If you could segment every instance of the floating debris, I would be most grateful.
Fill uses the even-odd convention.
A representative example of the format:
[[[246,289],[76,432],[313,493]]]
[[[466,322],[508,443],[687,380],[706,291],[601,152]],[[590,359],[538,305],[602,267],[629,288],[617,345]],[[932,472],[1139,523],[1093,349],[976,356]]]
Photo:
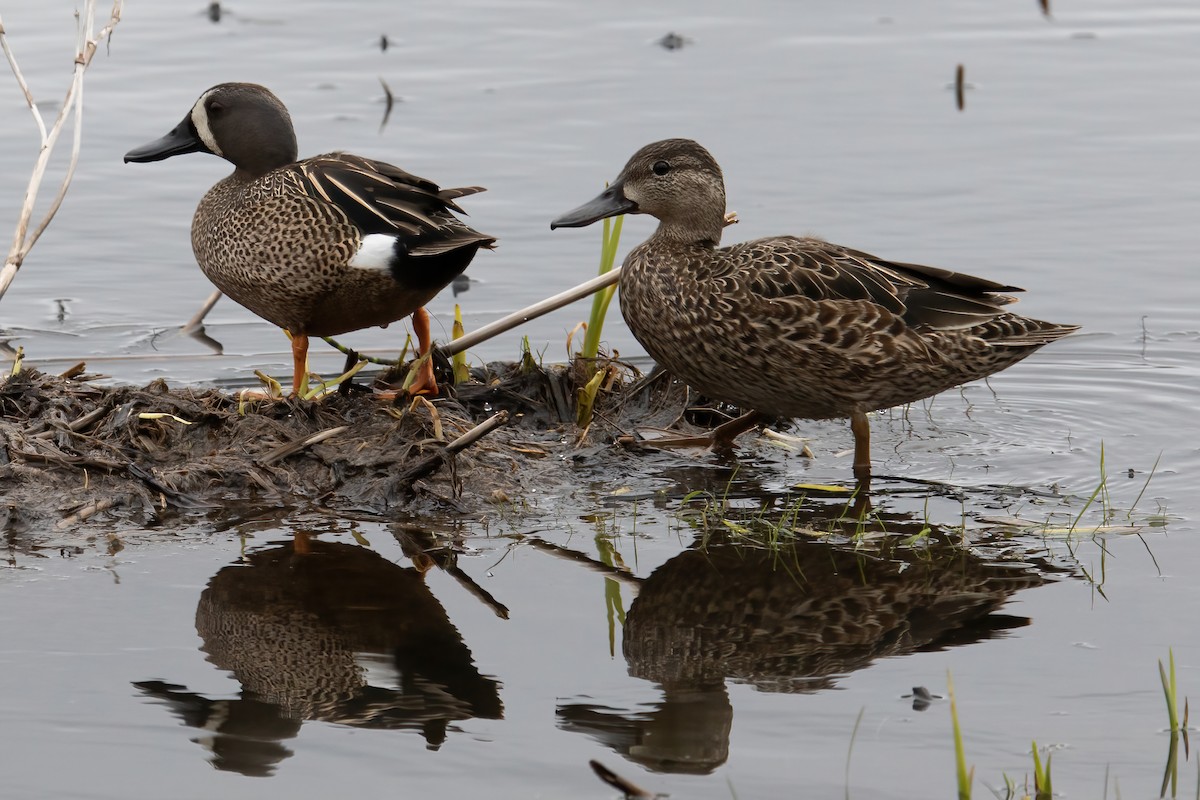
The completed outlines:
[[[386,52],[390,45],[389,39],[386,34],[382,34],[379,43],[381,52]]]
[[[691,39],[683,36],[674,32],[669,32],[655,42],[664,49],[670,51],[681,49],[685,46],[694,43]]]
[[[904,698],[911,698],[913,710],[919,712],[927,710],[932,704],[934,700],[945,699],[941,696],[932,694],[925,686],[915,686],[910,694],[901,696]]]
[[[381,134],[389,119],[395,104],[395,97],[392,91],[386,82],[381,76],[379,80],[385,92],[385,112],[379,129]]]
[[[214,23],[218,23],[221,21],[222,13],[221,3],[215,0],[210,3],[207,9],[207,15],[210,21]]]
[[[946,84],[945,88],[949,90],[953,90],[955,94],[957,110],[961,111],[965,110],[965,92],[976,89],[976,85],[965,80],[965,68],[963,64],[958,64],[955,71],[955,79],[953,82]]]
[[[623,793],[626,800],[652,800],[658,796],[640,787],[609,769],[598,761],[593,759],[589,761],[589,765],[598,777],[605,783]]]
[[[1050,8],[1050,4],[1049,0],[1039,0],[1039,5],[1041,10],[1043,14],[1046,18],[1052,18],[1052,14]]]

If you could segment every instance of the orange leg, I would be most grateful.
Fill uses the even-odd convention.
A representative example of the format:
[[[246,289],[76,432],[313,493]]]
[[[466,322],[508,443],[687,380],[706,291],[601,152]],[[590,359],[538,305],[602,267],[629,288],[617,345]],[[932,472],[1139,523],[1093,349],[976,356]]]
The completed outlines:
[[[427,356],[431,351],[432,344],[430,329],[430,318],[423,306],[412,313],[413,328],[418,340],[418,357]],[[418,371],[417,376],[409,390],[409,395],[437,395],[438,388],[434,375],[432,360],[427,358]]]
[[[851,416],[851,427],[855,442],[855,446],[853,470],[854,477],[860,481],[869,481],[871,473],[870,444],[870,429],[868,417],[862,412],[854,412]]]
[[[298,555],[306,555],[311,553],[311,543],[310,534],[306,531],[294,531],[293,536],[293,552]]]
[[[309,341],[307,335],[293,333],[291,342],[294,366],[293,392],[298,396],[307,388],[307,354]]]

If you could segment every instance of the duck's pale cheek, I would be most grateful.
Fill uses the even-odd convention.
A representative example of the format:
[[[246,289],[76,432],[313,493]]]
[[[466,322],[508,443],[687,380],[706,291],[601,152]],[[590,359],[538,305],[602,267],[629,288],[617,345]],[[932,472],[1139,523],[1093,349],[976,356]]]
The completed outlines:
[[[194,107],[191,115],[193,124],[199,137],[206,147],[214,154],[223,157],[223,154],[212,131],[203,101],[211,92],[204,94]]]
[[[388,272],[396,256],[395,251],[396,237],[388,234],[370,234],[364,237],[358,250],[348,263],[350,267]]]

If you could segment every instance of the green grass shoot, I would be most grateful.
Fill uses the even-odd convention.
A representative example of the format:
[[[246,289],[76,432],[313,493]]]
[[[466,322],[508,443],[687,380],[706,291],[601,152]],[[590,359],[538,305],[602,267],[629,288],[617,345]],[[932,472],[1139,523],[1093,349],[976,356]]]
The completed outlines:
[[[956,775],[958,795],[958,800],[971,800],[974,767],[967,769],[961,730],[957,714],[957,708],[952,676],[948,669],[947,674],[947,681],[956,763]]]
[[[1051,800],[1053,794],[1051,778],[1051,766],[1052,754],[1048,752],[1044,766],[1041,760],[1036,740],[1032,740],[1032,752],[1034,767],[1034,779],[1036,800]]]
[[[1076,517],[1071,526],[1069,532],[1075,532],[1083,516],[1098,498],[1101,504],[1103,517],[1100,525],[1096,530],[1108,524],[1111,514],[1111,502],[1108,491],[1104,444],[1102,440],[1100,448],[1100,481]]]
[[[451,358],[454,380],[455,385],[465,383],[471,379],[465,352],[457,352]],[[457,340],[465,334],[465,329],[462,318],[461,308],[459,304],[455,304],[454,313],[454,320],[452,326],[452,339]]]
[[[1169,670],[1165,668],[1160,658],[1158,665],[1168,711],[1169,729],[1173,734],[1181,729],[1178,713],[1178,702],[1175,664],[1173,654],[1173,649],[1169,649]]]
[[[587,362],[591,368],[595,369],[604,322],[609,306],[617,288],[615,284],[594,293],[591,314],[586,325],[583,346],[577,357]],[[577,426],[582,429],[590,425],[595,407],[595,400],[605,377],[608,373],[608,369],[597,369],[586,384],[577,390]],[[605,219],[603,223],[599,274],[603,275],[614,268],[624,216],[619,216],[614,219]]]
[[[590,423],[593,415],[595,400],[604,379],[608,373],[602,369],[596,371],[586,385],[577,389],[577,425],[581,428],[587,427]]]
[[[1166,765],[1160,795],[1165,797],[1169,787],[1172,798],[1177,796],[1178,780],[1178,753],[1181,734],[1186,751],[1188,745],[1187,728],[1188,706],[1185,698],[1183,720],[1179,717],[1178,694],[1173,649],[1169,649],[1168,667],[1164,667],[1163,662],[1159,659],[1158,666],[1168,712],[1170,740]]]
[[[614,284],[594,294],[591,313],[587,324],[583,347],[579,355],[584,359],[595,360],[599,351],[599,345],[608,308],[617,288]],[[601,254],[599,274],[605,274],[614,268],[623,222],[623,215],[612,219],[607,218],[603,221]]]
[[[521,343],[521,354],[519,358],[519,366],[521,374],[530,374],[538,370],[539,366],[533,355],[530,341],[528,336],[523,336]]]

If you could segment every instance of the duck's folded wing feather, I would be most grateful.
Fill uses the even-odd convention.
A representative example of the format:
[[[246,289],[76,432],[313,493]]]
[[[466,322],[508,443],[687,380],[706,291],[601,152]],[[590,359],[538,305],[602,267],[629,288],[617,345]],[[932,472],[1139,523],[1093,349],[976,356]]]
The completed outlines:
[[[302,172],[310,194],[337,206],[365,233],[402,233],[415,236],[456,226],[452,212],[462,213],[454,199],[482,191],[481,187],[442,189],[436,184],[389,164],[346,154],[329,154],[300,161],[295,167]]]
[[[863,252],[846,248],[813,238],[775,237],[757,240],[725,248],[726,261],[736,272],[749,293],[764,300],[781,301],[791,297],[819,301],[867,301],[903,319],[910,328],[933,330],[948,330],[969,328],[995,318],[1014,298],[998,292],[1022,290],[973,276],[932,267],[887,261]]]

